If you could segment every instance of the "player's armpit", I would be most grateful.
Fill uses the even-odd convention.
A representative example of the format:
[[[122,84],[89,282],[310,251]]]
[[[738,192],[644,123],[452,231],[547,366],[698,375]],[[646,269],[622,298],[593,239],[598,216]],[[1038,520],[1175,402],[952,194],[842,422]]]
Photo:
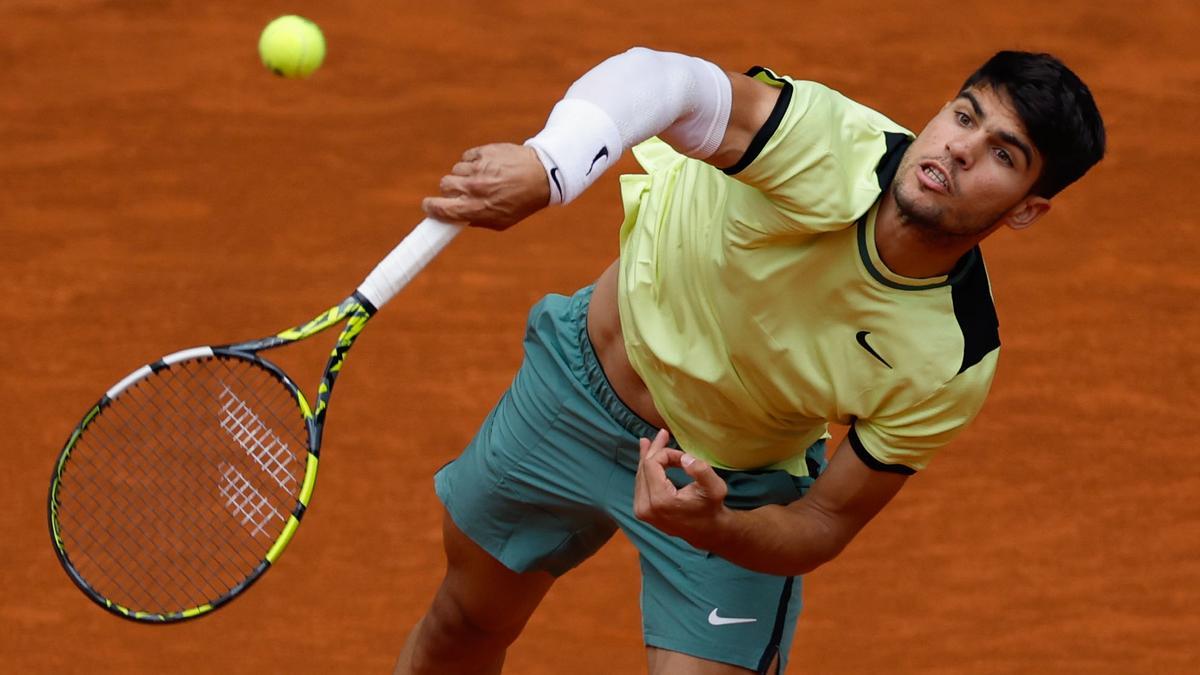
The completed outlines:
[[[754,138],[766,123],[778,99],[781,90],[741,73],[727,72],[732,87],[732,101],[729,119],[723,139],[715,152],[704,161],[723,170],[736,164],[745,154]],[[665,133],[662,139],[670,143],[670,139]]]

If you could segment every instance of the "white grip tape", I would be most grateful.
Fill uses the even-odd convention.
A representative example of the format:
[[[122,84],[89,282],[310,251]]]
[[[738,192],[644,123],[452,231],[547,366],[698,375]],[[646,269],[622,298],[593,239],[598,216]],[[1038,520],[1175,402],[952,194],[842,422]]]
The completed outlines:
[[[450,224],[427,217],[413,229],[371,272],[357,289],[376,309],[380,309],[406,285],[463,229],[464,225]]]

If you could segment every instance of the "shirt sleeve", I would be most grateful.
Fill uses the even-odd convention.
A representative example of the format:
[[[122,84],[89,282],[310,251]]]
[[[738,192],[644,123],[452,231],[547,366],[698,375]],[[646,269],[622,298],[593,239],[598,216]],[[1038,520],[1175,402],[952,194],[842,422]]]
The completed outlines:
[[[934,455],[975,418],[986,398],[995,372],[999,349],[994,349],[974,366],[959,374],[918,404],[896,412],[884,412],[869,419],[856,419],[847,437],[856,453],[871,469],[907,474],[912,474],[926,467]]]
[[[882,190],[875,170],[888,149],[888,134],[912,137],[912,133],[880,114],[819,83],[781,77],[758,67],[747,74],[781,90],[775,107],[739,162],[723,171],[762,196],[731,193],[733,212],[763,234],[828,232],[843,229],[857,220],[878,198]],[[781,218],[762,213],[763,201],[778,211]]]

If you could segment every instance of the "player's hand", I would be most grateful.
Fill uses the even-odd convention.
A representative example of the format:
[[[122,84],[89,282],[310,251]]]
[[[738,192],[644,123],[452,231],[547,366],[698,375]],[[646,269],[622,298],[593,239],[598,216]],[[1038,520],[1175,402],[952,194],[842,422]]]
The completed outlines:
[[[448,221],[463,222],[469,225],[498,230],[504,230],[547,205],[550,197],[548,178],[541,162],[532,148],[513,144],[491,144],[466,150],[461,159],[440,182],[441,197],[426,197],[421,204],[423,209],[429,216]]]
[[[671,535],[681,537],[698,548],[711,550],[713,543],[720,538],[722,521],[728,511],[724,504],[724,499],[728,492],[728,486],[709,464],[681,451],[667,446],[669,435],[665,430],[660,430],[653,441],[644,438],[640,440],[640,461],[635,481],[634,512],[636,517]],[[677,488],[666,475],[666,469],[672,466],[680,466],[695,481],[682,488]]]

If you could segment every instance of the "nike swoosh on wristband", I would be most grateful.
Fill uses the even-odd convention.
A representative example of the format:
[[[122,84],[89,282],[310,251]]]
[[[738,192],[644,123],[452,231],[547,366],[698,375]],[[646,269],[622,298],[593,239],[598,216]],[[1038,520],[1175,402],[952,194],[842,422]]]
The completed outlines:
[[[890,369],[894,368],[868,344],[865,337],[871,333],[868,331],[859,331],[856,335],[856,339],[859,344],[874,357]]]
[[[758,620],[755,618],[738,618],[722,617],[718,615],[718,608],[714,608],[708,616],[708,621],[711,625],[716,626],[736,624],[754,623]]]
[[[596,162],[603,158],[607,158],[609,155],[609,151],[607,146],[603,146],[598,152],[593,159],[589,168],[589,169],[585,175],[590,175],[595,166]]]
[[[565,197],[562,187],[557,176],[558,170],[557,166],[550,169],[550,177],[558,191],[560,201],[566,198]]]

